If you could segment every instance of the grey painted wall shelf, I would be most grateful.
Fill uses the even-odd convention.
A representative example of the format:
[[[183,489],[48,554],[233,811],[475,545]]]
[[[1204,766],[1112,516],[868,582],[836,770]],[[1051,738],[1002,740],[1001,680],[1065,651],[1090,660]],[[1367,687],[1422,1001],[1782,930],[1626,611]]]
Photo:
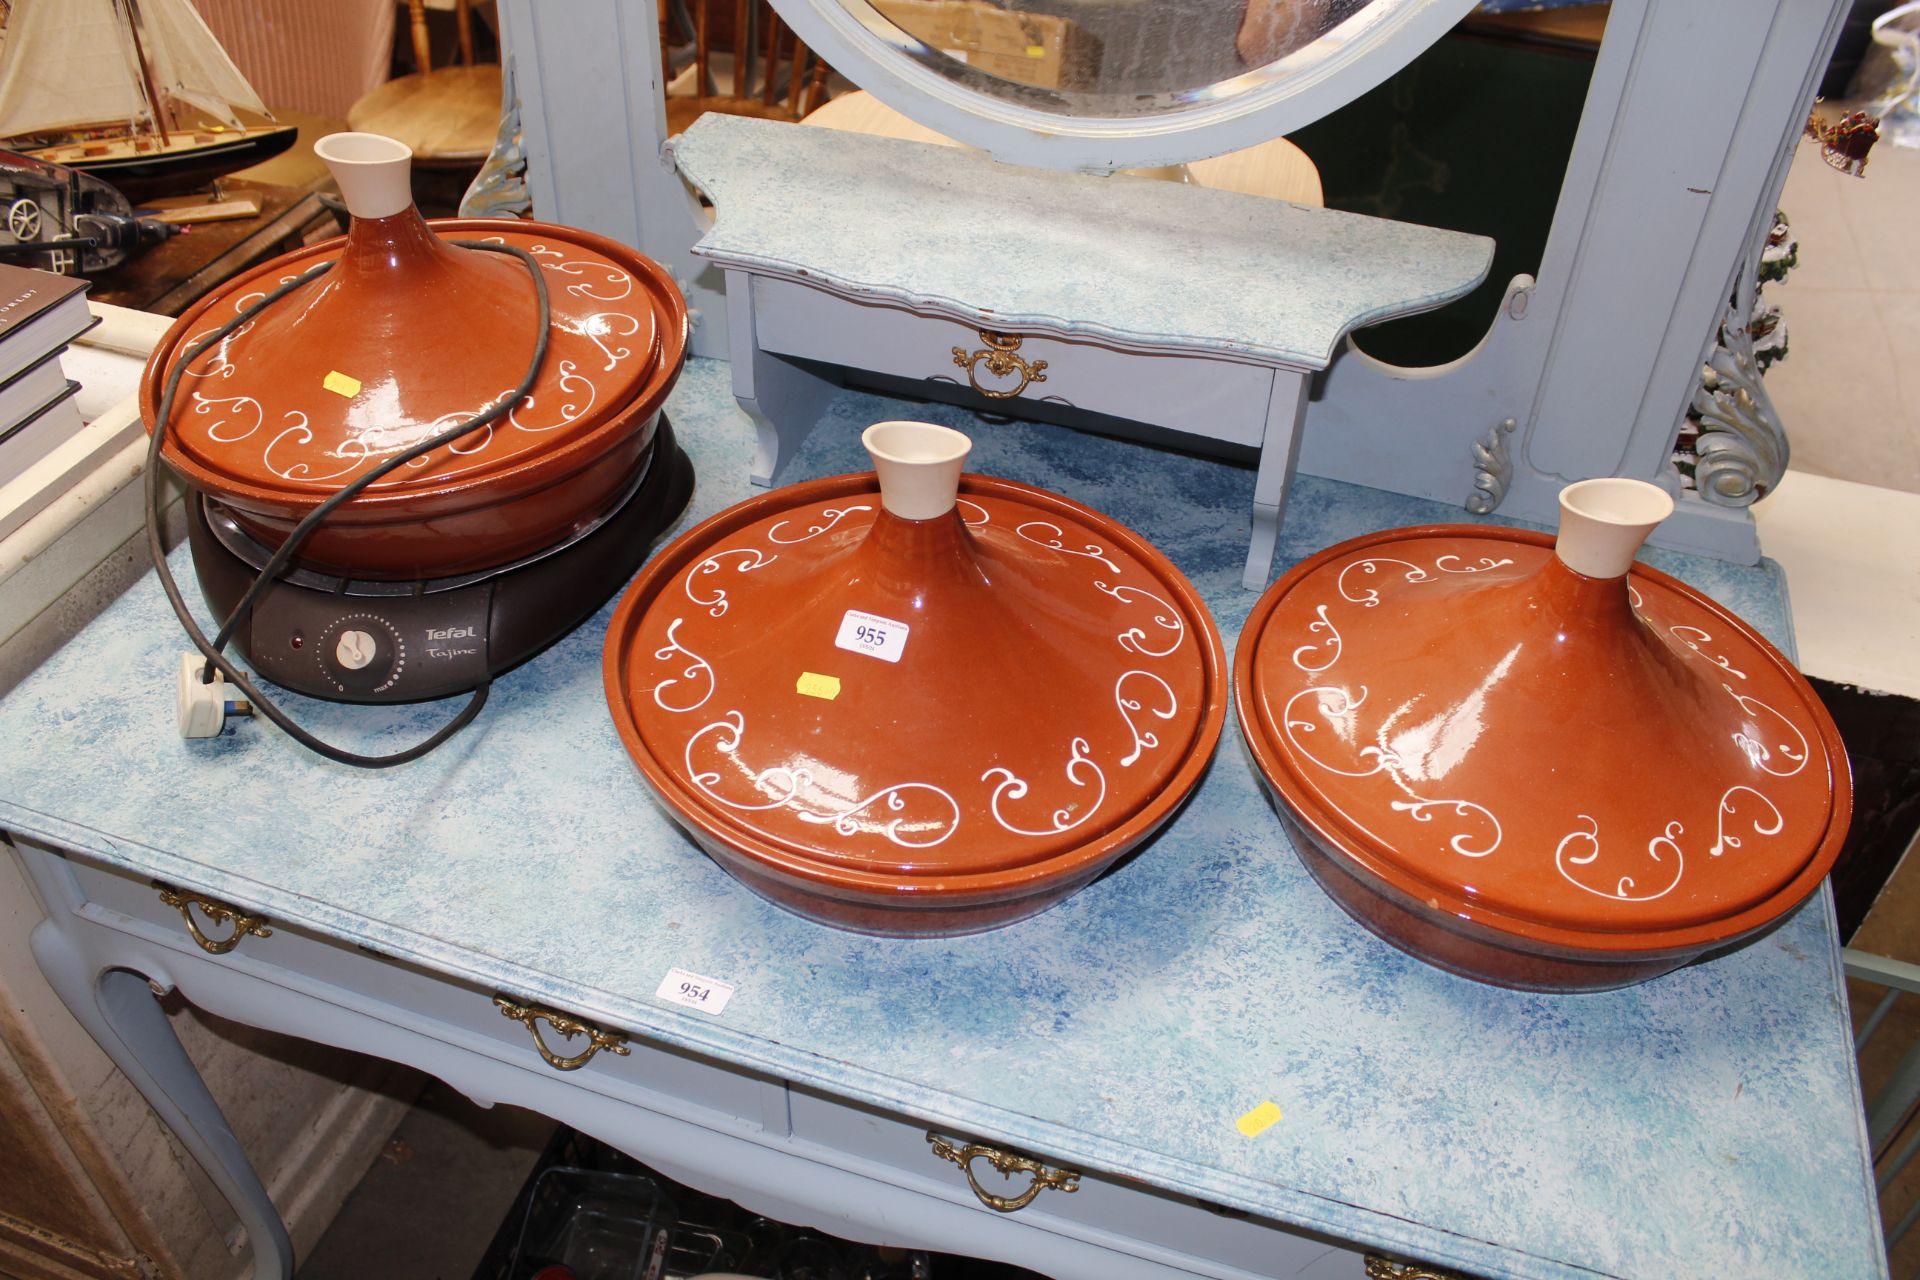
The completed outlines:
[[[716,222],[693,251],[727,270],[734,391],[760,429],[753,479],[768,485],[814,424],[834,383],[795,357],[908,378],[958,380],[1017,411],[1023,397],[1092,410],[1260,451],[1245,586],[1265,585],[1297,453],[1310,375],[1326,367],[1347,331],[1369,322],[1427,310],[1463,295],[1485,278],[1494,245],[1486,238],[1238,194],[1128,177],[1106,178],[1015,167],[952,148],[710,113],[673,144],[678,167],[715,204]]]

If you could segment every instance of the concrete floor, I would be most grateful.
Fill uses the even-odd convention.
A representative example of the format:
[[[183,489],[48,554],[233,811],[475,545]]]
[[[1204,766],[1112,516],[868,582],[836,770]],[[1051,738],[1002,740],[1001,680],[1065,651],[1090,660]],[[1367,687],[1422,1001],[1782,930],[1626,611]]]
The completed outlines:
[[[481,1108],[438,1081],[428,1081],[418,1101],[312,1253],[298,1265],[297,1280],[468,1280],[556,1125],[548,1118],[514,1107]]]

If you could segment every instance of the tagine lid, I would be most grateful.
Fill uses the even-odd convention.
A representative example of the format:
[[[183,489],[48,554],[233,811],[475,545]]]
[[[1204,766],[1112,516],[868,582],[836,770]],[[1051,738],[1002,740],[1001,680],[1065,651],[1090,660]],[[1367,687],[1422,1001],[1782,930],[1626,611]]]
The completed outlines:
[[[772,868],[811,881],[886,893],[994,892],[1114,853],[1162,822],[1203,774],[1225,719],[1227,673],[1219,635],[1191,583],[1146,541],[1109,518],[1064,497],[1012,481],[959,474],[970,443],[962,433],[922,423],[881,423],[864,437],[880,471],[795,485],[740,504],[698,526],[656,557],[615,612],[605,657],[608,695],[620,733],[647,781],[683,822]]]
[[[460,240],[513,246],[537,263],[549,298],[548,349],[535,386],[502,418],[372,485],[369,493],[482,479],[585,437],[643,396],[684,345],[685,309],[671,281],[638,255],[597,235],[546,224],[474,219],[428,226],[410,201],[408,147],[376,134],[336,134],[314,145],[335,173],[353,217],[348,236],[288,254],[236,279],[193,307],[170,331],[150,360],[142,398],[149,424],[158,410],[164,377],[204,338],[279,287],[325,261],[334,264],[189,362],[167,425],[166,453],[192,476],[256,493],[330,493],[394,454],[484,411],[520,385],[532,363],[539,329],[537,292],[525,260],[507,253],[458,246]]]
[[[1260,768],[1297,817],[1376,879],[1420,903],[1553,943],[1622,950],[1735,937],[1797,905],[1830,869],[1850,817],[1851,782],[1843,746],[1817,695],[1781,654],[1744,622],[1672,577],[1632,561],[1641,540],[1673,507],[1663,490],[1633,481],[1598,480],[1568,487],[1560,537],[1476,525],[1399,529],[1355,539],[1315,555],[1288,572],[1254,607],[1235,659],[1239,718]]]

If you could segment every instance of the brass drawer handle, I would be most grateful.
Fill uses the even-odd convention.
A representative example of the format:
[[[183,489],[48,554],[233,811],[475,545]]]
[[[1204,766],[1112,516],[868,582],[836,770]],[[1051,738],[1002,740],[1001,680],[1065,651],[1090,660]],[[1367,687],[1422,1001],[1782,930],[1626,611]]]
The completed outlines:
[[[998,1212],[1011,1213],[1028,1206],[1043,1190],[1051,1188],[1067,1193],[1077,1192],[1081,1173],[1065,1169],[1052,1169],[1032,1159],[980,1144],[970,1144],[958,1147],[930,1131],[926,1137],[936,1155],[961,1167],[972,1189],[981,1202]],[[999,1196],[981,1187],[971,1162],[982,1157],[1004,1177],[1025,1171],[1033,1177],[1025,1191],[1014,1197]]]
[[[527,1027],[542,1058],[557,1070],[567,1071],[581,1067],[603,1049],[620,1056],[629,1056],[630,1050],[624,1036],[605,1032],[571,1016],[535,1006],[519,1004],[503,996],[496,996],[493,1001],[505,1017],[521,1022]],[[544,1019],[563,1039],[570,1040],[581,1033],[590,1037],[586,1049],[571,1057],[559,1057],[548,1048],[536,1023]]]
[[[1030,362],[1017,354],[1023,340],[1020,336],[1001,333],[982,329],[977,332],[987,348],[969,353],[961,346],[952,347],[954,363],[967,371],[970,383],[976,392],[990,398],[1012,398],[1021,394],[1030,383],[1045,382],[1048,362],[1044,360]],[[1010,389],[996,389],[982,385],[978,379],[976,366],[983,361],[992,378],[1007,379],[1018,373],[1020,382]]]
[[[1396,1262],[1378,1255],[1368,1254],[1365,1258],[1365,1280],[1466,1280],[1457,1273],[1422,1264]]]
[[[179,909],[193,940],[206,952],[216,955],[226,954],[234,949],[243,937],[249,934],[261,937],[270,937],[272,930],[266,927],[266,917],[244,913],[233,907],[196,893],[160,887],[159,897],[163,904]],[[202,930],[192,911],[196,905],[214,925],[231,925],[232,933],[220,940],[210,939]]]

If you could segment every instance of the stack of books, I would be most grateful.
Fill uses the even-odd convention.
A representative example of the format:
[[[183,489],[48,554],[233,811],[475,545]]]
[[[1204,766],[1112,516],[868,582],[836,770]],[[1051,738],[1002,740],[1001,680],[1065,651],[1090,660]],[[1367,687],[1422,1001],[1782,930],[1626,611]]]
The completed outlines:
[[[87,281],[0,263],[0,539],[5,537],[46,507],[70,486],[92,456],[76,462],[67,448],[86,426],[74,398],[81,387],[66,377],[59,357],[69,343],[95,324],[86,302]]]

